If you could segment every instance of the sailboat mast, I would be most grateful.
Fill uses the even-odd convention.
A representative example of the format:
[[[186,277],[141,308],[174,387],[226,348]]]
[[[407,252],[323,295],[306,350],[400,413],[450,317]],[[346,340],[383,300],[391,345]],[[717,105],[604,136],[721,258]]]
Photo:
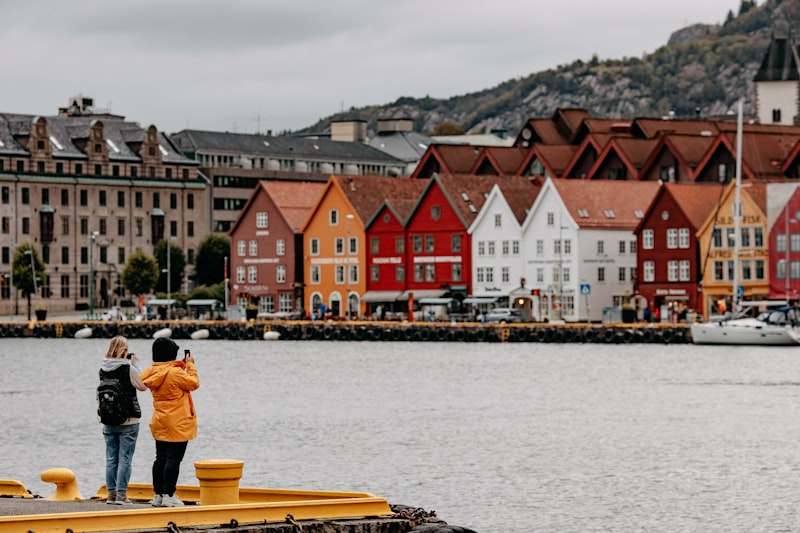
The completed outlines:
[[[734,232],[733,276],[732,314],[735,317],[739,308],[739,265],[740,223],[742,215],[741,202],[741,184],[742,162],[742,140],[743,118],[743,100],[739,99],[738,105],[736,148],[735,192],[735,198],[733,206]]]

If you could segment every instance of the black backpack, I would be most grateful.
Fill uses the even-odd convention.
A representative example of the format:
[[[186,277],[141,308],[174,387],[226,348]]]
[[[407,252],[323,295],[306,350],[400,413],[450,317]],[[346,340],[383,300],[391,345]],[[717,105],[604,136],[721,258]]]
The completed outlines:
[[[100,418],[100,422],[106,425],[117,426],[122,424],[128,417],[128,412],[126,399],[120,381],[117,379],[111,378],[102,380],[97,388],[98,415]]]

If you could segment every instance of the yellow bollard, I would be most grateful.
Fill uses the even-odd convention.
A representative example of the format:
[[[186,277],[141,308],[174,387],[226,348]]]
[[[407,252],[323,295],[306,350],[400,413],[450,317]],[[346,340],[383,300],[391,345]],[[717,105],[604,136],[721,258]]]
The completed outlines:
[[[45,482],[56,484],[56,490],[54,494],[46,499],[60,501],[71,501],[84,499],[79,492],[75,474],[70,470],[66,468],[52,468],[41,473],[41,480]]]
[[[242,474],[244,462],[239,460],[225,459],[211,459],[195,461],[196,475],[199,481],[200,491],[200,505],[210,505],[233,504],[239,503],[239,484]]]

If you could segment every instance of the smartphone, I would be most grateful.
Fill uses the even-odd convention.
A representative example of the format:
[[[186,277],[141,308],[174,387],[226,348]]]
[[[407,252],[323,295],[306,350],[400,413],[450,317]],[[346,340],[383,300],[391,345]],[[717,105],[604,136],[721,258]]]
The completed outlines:
[[[131,359],[134,354],[135,353],[131,352],[127,354],[127,359]]]
[[[184,352],[184,360],[186,360],[190,355],[190,351],[189,349],[185,349]]]

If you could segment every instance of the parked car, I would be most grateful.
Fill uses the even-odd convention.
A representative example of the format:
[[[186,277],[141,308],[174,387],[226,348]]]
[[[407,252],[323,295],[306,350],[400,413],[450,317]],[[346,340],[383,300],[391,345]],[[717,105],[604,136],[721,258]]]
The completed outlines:
[[[518,309],[502,308],[493,308],[485,316],[485,322],[522,322],[521,312]]]

